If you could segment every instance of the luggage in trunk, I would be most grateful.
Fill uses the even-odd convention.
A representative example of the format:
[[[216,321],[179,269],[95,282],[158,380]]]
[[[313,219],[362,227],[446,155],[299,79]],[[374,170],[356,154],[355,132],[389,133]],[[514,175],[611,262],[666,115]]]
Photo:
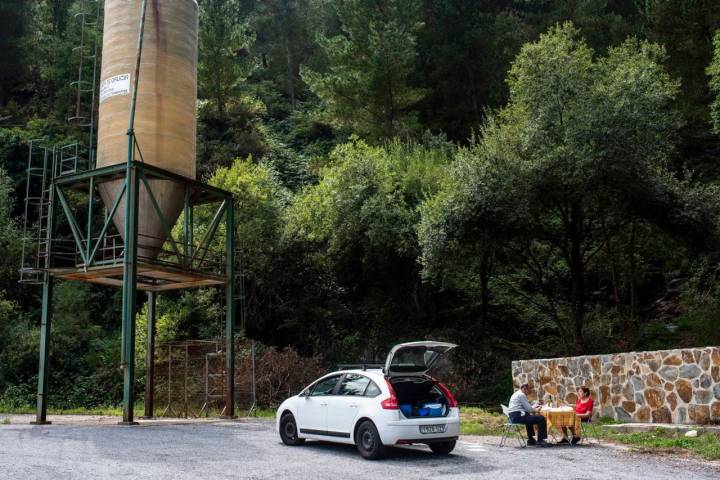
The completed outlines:
[[[426,378],[419,377],[391,378],[391,383],[396,394],[401,411],[406,418],[438,417],[446,416],[449,412],[447,399],[433,381]]]

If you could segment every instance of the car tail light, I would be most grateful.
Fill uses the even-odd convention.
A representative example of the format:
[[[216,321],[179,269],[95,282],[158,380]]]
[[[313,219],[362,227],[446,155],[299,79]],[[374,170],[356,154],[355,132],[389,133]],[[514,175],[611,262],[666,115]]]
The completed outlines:
[[[398,402],[394,389],[389,381],[386,378],[385,380],[389,390],[390,395],[391,396],[381,401],[381,407],[384,409],[396,410],[400,408]]]
[[[444,394],[448,401],[448,407],[452,408],[458,406],[458,402],[454,396],[444,384],[440,382],[436,382],[436,384],[443,394]]]

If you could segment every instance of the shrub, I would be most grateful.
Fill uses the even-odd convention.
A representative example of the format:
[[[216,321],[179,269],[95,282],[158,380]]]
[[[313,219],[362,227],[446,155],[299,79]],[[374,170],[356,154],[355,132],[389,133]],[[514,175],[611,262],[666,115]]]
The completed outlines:
[[[299,393],[302,389],[327,371],[323,366],[321,356],[302,357],[293,349],[289,347],[282,349],[270,347],[261,349],[256,355],[256,396],[258,405],[264,407],[275,407],[288,397]],[[251,391],[251,364],[249,360],[243,361],[238,365],[236,386],[239,391]]]

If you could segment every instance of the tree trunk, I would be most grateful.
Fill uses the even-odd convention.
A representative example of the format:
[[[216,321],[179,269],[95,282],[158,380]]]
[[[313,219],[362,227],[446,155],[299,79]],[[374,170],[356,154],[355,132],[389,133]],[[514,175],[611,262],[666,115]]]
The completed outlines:
[[[286,51],[287,73],[287,93],[290,99],[291,105],[292,110],[296,110],[296,102],[294,84],[294,67],[293,63],[292,52],[289,43],[289,39],[286,39]]]
[[[633,218],[631,225],[631,231],[630,236],[628,258],[629,256],[629,290],[630,312],[630,319],[632,328],[636,328],[636,314],[637,306],[636,283],[636,271],[637,267],[636,263],[635,252],[636,222]]]
[[[573,324],[573,336],[574,346],[577,354],[585,352],[586,347],[583,335],[583,327],[585,310],[584,279],[584,266],[583,257],[581,249],[583,236],[582,226],[583,220],[582,208],[577,204],[573,204],[571,207],[568,236],[570,241],[570,259],[571,290],[570,295],[571,313]]]
[[[620,310],[620,293],[618,285],[618,276],[619,278],[616,254],[612,245],[612,239],[608,230],[604,217],[602,215],[601,217],[603,238],[610,263],[611,271],[611,279],[614,301],[616,310]]]
[[[489,301],[490,297],[489,290],[489,284],[491,261],[490,254],[487,250],[482,253],[480,264],[480,278],[481,298],[480,321],[480,332],[483,338],[487,338],[484,334],[486,329],[488,319]]]

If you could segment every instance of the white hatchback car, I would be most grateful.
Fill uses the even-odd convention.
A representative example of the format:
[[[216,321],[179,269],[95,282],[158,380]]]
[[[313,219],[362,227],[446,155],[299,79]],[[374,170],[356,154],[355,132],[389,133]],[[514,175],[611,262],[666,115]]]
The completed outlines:
[[[428,375],[428,371],[441,355],[456,347],[453,343],[421,341],[397,345],[391,350],[383,367],[350,369],[333,372],[320,378],[297,395],[287,399],[278,407],[276,423],[280,437],[286,445],[298,445],[309,439],[355,444],[362,457],[370,459],[381,458],[386,445],[427,444],[434,453],[448,454],[454,449],[459,433],[460,421],[457,401],[445,385]]]

